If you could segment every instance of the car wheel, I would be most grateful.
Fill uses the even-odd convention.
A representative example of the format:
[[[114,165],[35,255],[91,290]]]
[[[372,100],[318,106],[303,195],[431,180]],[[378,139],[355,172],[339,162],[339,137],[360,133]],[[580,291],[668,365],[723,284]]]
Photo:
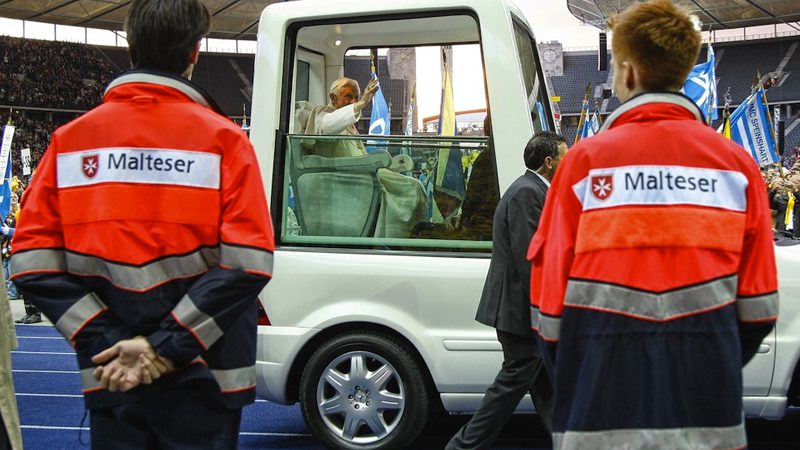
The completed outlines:
[[[377,332],[358,332],[337,336],[323,343],[310,357],[301,377],[300,400],[304,418],[312,431],[328,448],[370,450],[404,448],[418,436],[427,420],[429,401],[427,385],[422,371],[406,344],[386,334]]]

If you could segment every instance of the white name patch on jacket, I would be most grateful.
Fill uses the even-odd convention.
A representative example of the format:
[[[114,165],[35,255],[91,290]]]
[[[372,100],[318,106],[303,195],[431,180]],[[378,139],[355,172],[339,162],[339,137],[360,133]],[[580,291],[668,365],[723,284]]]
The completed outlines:
[[[181,150],[133,148],[103,148],[60,154],[57,160],[57,172],[58,188],[64,188],[113,182],[126,183],[164,184],[219,189],[221,156],[213,153]]]
[[[721,208],[736,211],[745,211],[747,206],[746,191],[748,181],[741,172],[679,166],[623,166],[619,167],[591,170],[588,176],[573,186],[573,190],[583,205],[583,209],[587,210],[628,205],[670,205],[685,204]]]

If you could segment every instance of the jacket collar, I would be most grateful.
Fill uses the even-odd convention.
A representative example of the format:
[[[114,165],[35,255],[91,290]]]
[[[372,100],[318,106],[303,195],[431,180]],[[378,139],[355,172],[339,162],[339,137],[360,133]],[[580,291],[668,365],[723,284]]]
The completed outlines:
[[[527,168],[526,169],[525,175],[539,183],[547,190],[550,186],[550,182],[544,177],[537,172]]]
[[[646,92],[637,95],[628,100],[615,110],[605,121],[599,130],[602,131],[612,128],[620,117],[639,107],[650,104],[663,104],[674,105],[685,109],[687,114],[693,115],[696,120],[704,122],[704,117],[698,106],[690,99],[686,96],[680,93],[674,92]]]
[[[130,83],[139,83],[159,85],[169,87],[182,93],[188,97],[193,101],[222,115],[225,115],[213,99],[199,86],[184,78],[170,72],[151,69],[132,69],[123,73],[109,84],[104,93],[104,97],[112,90],[119,86]]]

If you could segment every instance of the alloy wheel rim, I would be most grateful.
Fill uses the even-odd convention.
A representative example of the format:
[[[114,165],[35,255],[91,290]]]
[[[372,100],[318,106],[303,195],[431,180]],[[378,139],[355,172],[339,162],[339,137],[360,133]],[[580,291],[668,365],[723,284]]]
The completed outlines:
[[[405,386],[395,367],[384,358],[374,353],[365,351],[352,351],[339,356],[329,363],[323,371],[317,386],[317,403],[320,416],[328,429],[340,438],[355,444],[371,444],[381,440],[390,435],[398,425],[405,409]]]

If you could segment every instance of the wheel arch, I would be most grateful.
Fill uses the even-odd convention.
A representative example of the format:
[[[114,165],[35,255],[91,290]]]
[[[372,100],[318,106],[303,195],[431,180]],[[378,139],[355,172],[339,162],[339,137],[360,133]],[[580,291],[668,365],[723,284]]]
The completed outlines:
[[[404,335],[391,327],[373,322],[359,321],[337,324],[321,330],[305,343],[295,358],[288,375],[286,387],[286,397],[289,402],[299,402],[299,392],[301,375],[307,362],[315,350],[326,341],[338,335],[363,331],[379,332],[384,333],[402,342],[407,346],[416,362],[420,365],[431,397],[429,400],[432,407],[432,413],[445,411],[429,368],[416,346]]]

